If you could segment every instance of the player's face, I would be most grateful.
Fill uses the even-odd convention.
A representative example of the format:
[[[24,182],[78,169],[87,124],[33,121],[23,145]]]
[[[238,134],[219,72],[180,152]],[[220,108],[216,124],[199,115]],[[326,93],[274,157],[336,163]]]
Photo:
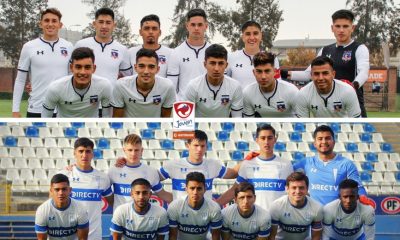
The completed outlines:
[[[204,18],[200,16],[194,16],[196,17],[191,17],[189,21],[186,24],[186,28],[188,32],[189,38],[189,39],[196,40],[203,40],[205,35],[205,33],[208,27],[208,24]]]
[[[204,65],[207,71],[207,76],[209,80],[215,81],[219,81],[223,79],[225,70],[228,65],[227,60],[226,60],[223,58],[221,58],[209,57],[205,60]]]
[[[143,152],[143,148],[141,144],[132,144],[128,143],[123,146],[123,148],[126,158],[127,163],[134,164],[135,164],[139,163]]]
[[[259,132],[259,136],[256,138],[256,142],[259,146],[261,155],[262,154],[266,154],[268,155],[273,154],[273,152],[274,146],[277,140],[275,136],[272,132],[271,130],[262,130]]]
[[[97,19],[93,22],[93,26],[95,29],[96,33],[96,37],[100,38],[101,39],[107,39],[111,38],[112,34],[116,24],[115,23],[111,15],[99,15]]]
[[[308,192],[308,189],[306,184],[305,181],[290,181],[288,187],[286,187],[286,191],[288,195],[289,199],[291,203],[302,203],[304,200]]]
[[[198,139],[193,139],[190,143],[186,143],[186,147],[188,148],[189,154],[189,159],[192,161],[198,162],[202,161],[203,158],[207,150],[207,142],[204,140],[199,141]]]
[[[251,211],[252,211],[256,198],[255,194],[250,190],[248,190],[244,192],[239,192],[235,198],[235,200],[241,212],[247,213]]]
[[[150,196],[151,198],[151,189],[144,185],[135,185],[131,190],[131,197],[133,198],[135,206],[135,208],[137,207],[140,209],[144,209],[147,205],[148,207]]]
[[[90,147],[79,146],[79,147],[74,150],[74,156],[76,160],[77,164],[78,167],[82,169],[90,169],[91,167],[91,161],[93,158],[93,149]]]
[[[344,210],[349,211],[351,211],[355,209],[357,205],[358,195],[358,189],[346,188],[348,189],[341,189],[340,192],[340,198],[341,204]]]
[[[260,29],[255,26],[248,26],[242,33],[242,40],[244,43],[246,48],[247,47],[259,47],[262,39],[262,34],[260,30]]]
[[[262,89],[267,89],[274,88],[275,84],[275,80],[274,75],[275,75],[274,68],[271,64],[267,64],[263,65],[260,65],[256,67],[253,69],[253,73],[260,87],[264,88]]]
[[[156,59],[157,58],[149,57],[140,57],[135,65],[135,69],[138,75],[138,81],[142,83],[148,84],[153,82],[154,84],[155,79],[155,75],[158,73],[159,69],[158,63]]]
[[[196,181],[189,181],[187,185],[186,186],[186,191],[188,195],[188,199],[190,203],[194,203],[195,204],[200,202],[203,200],[205,192],[205,188],[204,184]]]
[[[332,32],[333,32],[338,44],[346,44],[350,42],[351,40],[351,36],[355,28],[355,26],[350,20],[344,19],[336,19],[331,26]]]
[[[62,182],[58,183],[53,183],[50,188],[50,193],[52,198],[55,203],[56,206],[66,206],[69,202],[69,198],[71,191],[71,187],[66,183],[68,182]]]
[[[161,32],[159,24],[155,21],[147,21],[143,23],[143,25],[139,31],[139,32],[143,39],[143,42],[149,44],[158,44],[158,40],[161,34]]]
[[[314,140],[314,145],[318,152],[318,153],[326,155],[333,153],[334,145],[335,147],[335,142],[333,137],[329,131],[325,131],[327,132],[317,132],[316,136]]]
[[[74,59],[70,65],[70,69],[74,77],[74,85],[77,86],[81,86],[85,87],[89,85],[90,81],[91,81],[92,75],[95,71],[96,67],[93,62],[94,61],[90,58],[85,58],[83,59],[75,60]]]
[[[335,72],[331,66],[328,63],[320,66],[313,66],[311,70],[311,77],[318,91],[323,94],[327,94],[331,91],[333,83],[333,80],[335,76]]]
[[[50,39],[58,37],[59,30],[62,28],[62,24],[60,21],[59,17],[57,15],[50,13],[46,13],[48,14],[43,15],[43,17],[41,20],[39,25],[43,32],[44,38],[46,39]]]

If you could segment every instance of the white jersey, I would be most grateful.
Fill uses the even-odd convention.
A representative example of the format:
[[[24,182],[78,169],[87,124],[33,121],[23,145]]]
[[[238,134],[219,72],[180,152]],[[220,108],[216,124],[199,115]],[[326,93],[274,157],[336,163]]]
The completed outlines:
[[[51,117],[55,108],[57,108],[57,117],[62,118],[69,117],[67,118],[78,117],[90,117],[94,118],[98,117],[98,109],[100,105],[104,108],[109,108],[111,105],[111,85],[106,79],[93,75],[92,76],[91,83],[84,93],[80,93],[73,85],[73,76],[66,76],[50,84],[47,91],[44,99],[42,117]]]
[[[305,206],[298,208],[293,206],[290,202],[288,196],[282,196],[273,202],[270,209],[272,221],[272,225],[278,225],[278,231],[275,239],[302,240],[306,239],[309,240],[311,239],[310,232],[310,228],[314,231],[322,231],[323,208],[321,204],[306,195]]]
[[[296,98],[297,102],[296,107],[296,113],[297,117],[343,117],[358,118],[362,115],[356,93],[353,87],[348,84],[338,80],[333,79],[332,90],[329,94],[323,95],[319,94],[313,82],[311,82],[301,89],[298,93]]]
[[[183,100],[196,103],[195,114],[196,117],[221,117],[228,118],[232,111],[239,112],[243,111],[243,96],[241,87],[237,81],[229,77],[225,76],[220,86],[216,87],[211,86],[207,79],[207,75],[203,75],[191,80],[187,87]]]
[[[169,226],[178,228],[178,240],[202,240],[206,239],[209,228],[213,229],[217,229],[221,228],[222,224],[222,217],[220,207],[217,203],[210,199],[204,198],[203,204],[197,209],[191,208],[188,204],[187,199],[179,199],[172,201],[167,210],[169,219]]]
[[[147,212],[144,214],[137,213],[135,210],[132,202],[126,203],[120,206],[115,210],[112,218],[110,230],[113,232],[116,232],[122,234],[122,240],[128,240],[132,239],[139,240],[153,240],[157,239],[157,235],[167,235],[169,232],[169,226],[168,217],[167,213],[165,209],[159,206],[151,205]]]
[[[70,199],[70,203],[66,208],[60,209],[54,206],[54,203],[52,199],[48,199],[38,207],[35,217],[35,233],[43,233],[48,235],[48,239],[52,239],[73,240],[77,239],[77,233],[76,235],[78,229],[84,229],[89,227],[88,213],[82,205],[77,201]]]
[[[160,45],[160,46],[156,51],[158,57],[160,69],[157,75],[161,77],[166,78],[167,76],[167,71],[168,65],[167,65],[169,61],[171,52],[174,50],[170,48],[162,45]],[[134,66],[136,63],[136,55],[139,50],[143,48],[143,46],[137,46],[129,49],[130,61],[131,64],[133,68],[133,73],[135,76],[136,72]]]
[[[155,82],[153,87],[146,97],[137,90],[137,75],[122,78],[118,80],[113,90],[113,95],[112,106],[115,108],[124,108],[124,117],[154,117],[161,118],[161,109],[164,108],[168,109],[173,107],[173,104],[176,100],[176,96],[174,87],[171,81],[168,79],[157,76],[155,76]]]
[[[22,49],[18,65],[18,71],[25,73],[24,77],[30,71],[30,75],[32,88],[28,102],[28,112],[37,113],[41,113],[42,111],[43,97],[50,83],[64,76],[68,75],[69,67],[69,63],[72,51],[72,43],[60,38],[53,43],[48,42],[41,38],[36,39],[25,43]],[[16,79],[13,95],[13,112],[19,112],[22,95],[25,87],[26,78]]]
[[[99,76],[103,77],[110,81],[111,85],[114,86],[118,78],[119,72],[124,72],[124,75],[131,75],[132,71],[131,70],[132,68],[130,64],[129,57],[128,49],[117,41],[113,40],[108,43],[101,43],[96,41],[95,37],[89,37],[78,41],[75,45],[75,49],[79,47],[86,47],[90,48],[94,51],[95,59],[95,63],[97,67],[95,74]]]
[[[171,79],[176,89],[177,95],[178,100],[182,100],[187,86],[189,81],[207,72],[204,66],[205,56],[205,50],[211,45],[207,42],[202,46],[197,48],[189,45],[186,40],[172,51],[170,59],[168,65],[167,78]]]
[[[257,205],[254,205],[254,209],[252,215],[248,217],[244,218],[239,212],[237,204],[232,204],[222,210],[223,221],[222,232],[229,232],[233,240],[250,239],[257,239],[257,237],[267,237],[270,235],[271,227],[271,218],[270,213],[266,210]]]
[[[173,199],[183,198],[187,196],[186,189],[186,175],[191,172],[199,172],[205,175],[206,182],[206,192],[204,196],[205,198],[212,199],[212,190],[213,182],[214,178],[223,178],[227,171],[226,167],[220,162],[216,160],[203,159],[202,163],[198,164],[190,163],[186,157],[181,159],[171,160],[164,162],[163,167],[160,168],[160,172],[164,179],[170,178],[172,181],[172,187]]]
[[[89,215],[89,239],[101,239],[102,235],[102,223],[101,219],[102,211],[102,197],[106,197],[112,195],[112,190],[110,184],[110,180],[106,174],[95,169],[88,171],[83,171],[74,166],[71,171],[61,171],[60,173],[68,176],[72,190],[71,197],[76,200],[80,202],[87,211]]]
[[[131,183],[135,180],[139,178],[143,178],[149,181],[152,187],[152,192],[159,192],[162,188],[157,170],[145,164],[141,164],[137,166],[129,166],[125,165],[123,168],[112,167],[109,169],[108,174],[112,187],[113,185],[114,199],[114,203],[113,208],[115,209],[119,206],[128,202],[132,202],[131,193]]]
[[[228,55],[228,62],[227,75],[238,81],[243,88],[244,88],[251,84],[257,82],[253,72],[254,67],[253,62],[254,55],[248,55],[243,49],[234,52]],[[275,58],[274,63],[274,68],[279,70],[279,62],[277,58]]]
[[[286,178],[293,172],[293,168],[291,162],[284,160],[277,156],[267,159],[263,159],[256,157],[250,160],[244,161],[241,164],[236,182],[238,184],[242,182],[248,182],[254,185],[257,198],[255,203],[265,209],[269,209],[273,201],[282,196],[286,194],[285,191]]]
[[[275,88],[272,92],[268,93],[263,92],[260,88],[258,83],[256,82],[249,85],[243,90],[243,115],[246,117],[293,117],[295,116],[296,94],[299,92],[296,86],[283,80],[275,80]]]
[[[323,211],[324,216],[323,221],[324,228],[323,231],[323,239],[360,240],[371,240],[375,239],[375,215],[374,210],[371,206],[362,204],[359,202],[357,202],[357,207],[353,212],[348,214],[344,212],[340,204],[340,200],[338,199],[331,202],[324,206]]]

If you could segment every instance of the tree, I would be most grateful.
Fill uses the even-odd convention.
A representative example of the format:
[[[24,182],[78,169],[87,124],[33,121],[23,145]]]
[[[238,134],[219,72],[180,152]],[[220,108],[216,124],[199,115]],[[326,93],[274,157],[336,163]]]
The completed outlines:
[[[17,66],[21,49],[23,45],[28,41],[38,37],[41,31],[38,24],[40,20],[40,12],[47,8],[47,1],[35,0],[0,0],[0,24],[3,28],[2,33],[0,36],[0,48],[4,53],[5,57],[9,58],[13,66]]]
[[[306,66],[310,65],[312,61],[316,56],[316,52],[314,49],[310,49],[303,47],[305,46],[301,46],[293,49],[289,49],[287,52],[287,60],[284,60],[282,63],[283,66]]]
[[[108,7],[114,11],[116,23],[116,27],[113,33],[113,37],[117,40],[122,44],[130,48],[136,40],[138,35],[132,34],[130,21],[123,16],[120,12],[120,10],[125,4],[127,0],[106,0],[102,1],[88,0],[81,0],[86,4],[92,7],[92,10],[86,15],[91,19],[95,19],[95,12],[99,9],[103,7]],[[89,37],[95,35],[95,30],[92,25],[92,23],[88,23],[90,24],[83,30],[83,37]]]

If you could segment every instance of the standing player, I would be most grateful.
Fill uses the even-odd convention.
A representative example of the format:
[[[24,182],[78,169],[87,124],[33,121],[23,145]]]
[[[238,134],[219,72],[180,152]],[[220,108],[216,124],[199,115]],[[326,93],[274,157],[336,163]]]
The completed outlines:
[[[171,117],[172,108],[176,98],[174,87],[170,80],[160,77],[156,75],[160,69],[158,56],[155,51],[143,48],[138,51],[136,55],[137,62],[136,60],[135,68],[137,75],[126,77],[118,80],[113,90],[113,117]]]
[[[118,207],[114,212],[110,229],[114,240],[125,239],[134,239],[163,240],[168,233],[169,229],[168,222],[168,216],[166,210],[160,206],[152,205],[149,201],[151,194],[151,184],[145,178],[138,178],[131,183],[131,197],[134,203],[128,202]]]
[[[311,64],[312,80],[313,82],[308,84],[299,91],[296,98],[296,117],[343,117],[358,118],[361,116],[361,112],[356,93],[353,87],[346,83],[335,79],[335,72],[333,69],[333,63],[330,58],[321,56],[314,59]]]
[[[369,71],[369,52],[366,46],[353,40],[351,36],[355,28],[353,24],[354,18],[354,14],[348,10],[337,10],[332,16],[332,21],[333,23],[331,27],[333,33],[336,39],[336,43],[323,47],[318,54],[318,56],[325,56],[331,58],[333,61],[333,67],[336,72],[336,79],[350,81],[353,86],[356,90],[359,104],[361,109],[361,117],[367,117],[364,102],[363,89],[362,87],[368,79]],[[290,75],[286,78],[290,80],[307,81],[310,79],[311,68],[309,67],[306,71],[302,72],[295,71],[287,73]]]
[[[272,228],[270,240],[281,239],[303,240],[305,239],[320,240],[322,235],[322,228],[323,210],[322,205],[311,198],[307,196],[309,184],[308,178],[305,174],[298,172],[294,172],[287,177],[286,182],[286,188],[287,196],[282,196],[273,202],[270,209],[272,221]],[[311,239],[310,236],[310,227],[311,229]]]
[[[50,184],[50,192],[51,198],[39,206],[36,212],[35,221],[35,230],[37,235],[37,239],[41,240],[54,239],[75,239],[84,240],[88,239],[89,225],[88,214],[80,203],[70,198],[71,189],[68,177],[62,174],[57,174],[52,177]]]
[[[253,73],[257,82],[252,83],[243,90],[243,117],[294,117],[295,106],[296,102],[296,95],[298,91],[297,87],[292,84],[282,80],[274,79],[274,55],[263,52],[259,52],[254,56],[253,61],[254,66]]]
[[[259,206],[255,204],[256,197],[254,187],[252,184],[245,182],[239,184],[235,190],[235,204],[229,206],[222,210],[223,221],[222,232],[222,239],[225,240],[252,239],[263,240],[267,240],[271,229],[271,220],[270,213]]]
[[[151,186],[151,189],[155,194],[168,203],[172,202],[172,194],[163,190],[157,170],[151,167],[146,164],[142,164],[140,160],[143,152],[142,139],[136,133],[125,136],[123,148],[125,155],[126,164],[121,168],[115,167],[109,168],[108,175],[113,186],[114,194],[114,209],[123,204],[131,200],[131,182],[139,178],[144,178],[148,180]]]
[[[129,50],[130,60],[131,65],[134,66],[136,63],[136,55],[139,50],[143,48],[152,50],[156,51],[158,57],[158,61],[160,68],[158,75],[164,78],[168,77],[167,76],[167,64],[169,60],[172,49],[162,45],[158,42],[160,35],[161,37],[160,20],[157,15],[151,14],[143,17],[140,23],[140,28],[139,33],[143,40],[143,45],[130,48]]]
[[[168,66],[167,77],[172,80],[173,83],[176,88],[177,96],[178,100],[181,100],[186,89],[188,82],[206,72],[203,63],[205,52],[205,50],[211,45],[205,41],[205,33],[208,27],[207,17],[205,11],[201,9],[193,9],[188,12],[186,20],[186,28],[188,32],[188,39],[172,51],[170,61],[169,59]]]
[[[28,42],[23,47],[20,56],[18,67],[18,71],[14,86],[12,114],[13,117],[21,117],[20,110],[20,105],[28,73],[30,73],[32,89],[28,103],[27,117],[41,117],[43,97],[49,84],[53,81],[64,76],[68,75],[68,65],[72,50],[72,43],[69,42],[59,37],[59,31],[62,27],[60,11],[54,8],[49,8],[41,13],[41,17],[39,25],[43,32],[43,36]]]
[[[74,50],[71,57],[70,69],[73,75],[64,77],[51,83],[45,95],[43,103],[42,117],[51,117],[55,109],[57,108],[57,116],[62,118],[69,117],[90,117],[94,118],[99,116],[99,106],[103,106],[103,116],[107,117],[110,116],[111,86],[110,82],[93,74],[96,70],[95,59],[92,49],[83,47]]]
[[[108,8],[99,8],[95,14],[95,21],[93,22],[93,26],[96,32],[95,36],[80,40],[76,43],[75,48],[86,47],[93,49],[96,59],[96,63],[97,67],[96,71],[96,75],[100,76],[109,80],[112,86],[114,86],[120,73],[124,76],[131,75],[132,73],[132,68],[129,61],[128,49],[117,41],[113,39],[112,34],[116,25],[114,18],[114,12]]]
[[[227,66],[227,50],[222,45],[214,44],[206,49],[205,54],[204,66],[207,71],[207,73],[191,80],[187,86],[183,99],[187,101],[195,102],[196,106],[195,113],[196,117],[224,117],[226,118],[230,116],[237,118],[242,117],[243,103],[243,96],[241,87],[237,81],[224,75],[225,70]]]
[[[91,167],[91,161],[93,157],[93,152],[94,144],[89,138],[78,138],[74,144],[74,156],[77,164],[72,167],[72,171],[62,171],[62,173],[66,175],[71,183],[72,191],[71,197],[76,200],[82,203],[84,209],[88,211],[89,215],[89,239],[102,239],[102,223],[101,219],[102,211],[102,197],[105,197],[108,203],[112,206],[113,198],[112,191],[109,178],[106,174]]]
[[[244,23],[241,29],[242,33],[241,37],[245,47],[241,50],[236,51],[230,54],[228,58],[228,62],[227,75],[238,81],[243,88],[244,88],[251,84],[256,82],[256,78],[253,74],[253,61],[256,54],[260,52],[260,45],[262,41],[262,33],[260,24],[255,21],[251,20]],[[273,77],[275,74],[275,69],[279,73],[279,60],[274,56],[274,61],[272,65],[274,68],[274,72]],[[278,74],[274,77],[279,78],[279,74]]]
[[[351,179],[344,179],[339,185],[339,190],[340,194],[338,199],[324,206],[323,228],[323,239],[329,240],[330,239],[339,239],[354,240],[358,239],[373,240],[375,239],[375,216],[374,209],[370,206],[362,204],[358,201],[358,183]]]
[[[222,225],[222,217],[219,205],[211,199],[203,198],[206,190],[206,180],[203,174],[198,172],[191,172],[186,177],[186,186],[187,198],[174,200],[168,207],[168,215],[170,223],[170,230],[169,239],[172,240],[182,239],[201,240],[205,240],[210,227],[211,228],[212,240],[220,240],[220,229]]]

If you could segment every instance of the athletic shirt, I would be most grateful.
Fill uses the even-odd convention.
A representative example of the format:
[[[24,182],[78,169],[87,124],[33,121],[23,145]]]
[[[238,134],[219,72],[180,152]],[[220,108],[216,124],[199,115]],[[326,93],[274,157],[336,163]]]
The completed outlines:
[[[173,199],[185,198],[187,196],[186,189],[186,175],[191,172],[199,172],[205,175],[206,182],[206,191],[204,197],[212,200],[212,190],[213,182],[214,178],[223,178],[226,173],[227,169],[220,161],[207,159],[203,159],[202,163],[196,164],[189,162],[187,158],[181,158],[183,159],[169,160],[164,162],[163,167],[160,168],[160,172],[162,176],[166,179],[170,178],[172,181],[172,189]]]
[[[325,163],[316,156],[308,157],[294,163],[294,167],[295,171],[302,171],[309,177],[309,193],[312,198],[324,205],[338,198],[339,192],[339,183],[346,179],[353,179],[359,183],[359,195],[366,195],[366,192],[361,183],[360,177],[356,167],[351,160],[347,159],[338,153],[335,158]]]
[[[213,229],[217,229],[221,228],[222,224],[222,217],[220,207],[217,203],[210,199],[203,198],[205,199],[201,206],[197,209],[193,209],[188,205],[187,198],[185,199],[179,199],[172,201],[167,210],[169,219],[169,226],[178,228],[178,240],[202,240],[206,239],[209,228]]]
[[[80,170],[75,166],[73,166],[72,171],[61,171],[60,173],[68,176],[72,190],[71,197],[79,202],[83,205],[83,209],[87,210],[89,217],[89,239],[101,239],[102,235],[102,227],[101,223],[102,209],[103,202],[102,201],[102,196],[105,197],[112,195],[112,190],[110,184],[110,180],[106,174],[95,169],[87,171]]]
[[[248,182],[254,185],[257,198],[255,203],[261,207],[265,209],[269,209],[273,201],[282,196],[285,195],[285,188],[286,180],[287,176],[293,172],[293,168],[291,162],[284,160],[277,156],[274,156],[268,159],[263,159],[256,157],[248,161],[243,161],[240,167],[236,183],[239,184],[242,182]]]
[[[124,108],[124,117],[154,117],[161,118],[161,108],[172,108],[173,104],[176,100],[176,96],[174,87],[171,81],[168,79],[157,76],[155,76],[155,82],[153,87],[146,97],[137,90],[137,75],[122,78],[117,81],[113,91],[113,97],[112,106],[115,108]]]
[[[294,117],[296,101],[296,94],[299,92],[296,86],[292,84],[282,80],[275,80],[276,83],[275,88],[271,93],[264,93],[257,82],[252,83],[243,90],[243,115],[246,117]]]
[[[120,168],[115,167],[111,167],[108,172],[108,176],[113,187],[114,197],[114,203],[113,208],[115,209],[119,206],[128,202],[132,202],[131,193],[131,183],[135,180],[139,178],[143,178],[148,180],[152,187],[152,192],[159,192],[162,188],[157,170],[145,164],[140,163],[140,165],[136,166],[129,166],[125,165],[124,167]]]
[[[113,88],[118,78],[119,72],[129,71],[130,76],[131,74],[131,67],[129,59],[128,49],[117,41],[113,40],[108,43],[101,43],[96,40],[95,37],[90,37],[78,41],[75,45],[75,49],[79,47],[86,47],[90,48],[94,51],[95,59],[95,63],[97,67],[95,74],[99,76],[103,77],[110,81]]]
[[[166,78],[167,76],[167,71],[168,65],[167,65],[169,61],[171,52],[173,51],[172,49],[162,45],[160,45],[160,46],[156,51],[156,52],[158,56],[160,69],[157,75],[161,77]],[[134,68],[134,66],[136,63],[136,55],[139,50],[143,48],[143,46],[137,46],[129,49],[130,62],[132,67],[133,67],[133,75],[137,74]]]
[[[296,207],[291,204],[287,195],[286,195],[279,198],[272,203],[270,211],[273,225],[278,225],[278,231],[275,239],[304,239],[311,240],[310,232],[310,228],[314,231],[322,231],[323,209],[322,205],[306,195],[304,207]]]
[[[241,87],[237,81],[227,76],[225,76],[220,86],[211,86],[207,79],[207,75],[203,75],[189,81],[183,100],[196,103],[195,114],[196,117],[218,117],[229,118],[231,111],[241,112],[243,109],[243,96]]]
[[[109,108],[111,103],[111,91],[112,91],[110,83],[106,79],[93,75],[89,86],[83,95],[78,92],[73,85],[73,76],[66,76],[50,84],[44,98],[42,117],[51,117],[55,108],[57,107],[57,117],[62,118],[68,117],[69,118],[77,117],[96,118],[98,117],[98,109],[100,105],[104,108]]]
[[[53,43],[47,42],[42,38],[38,38],[24,44],[21,53],[18,65],[18,71],[30,73],[32,88],[28,102],[28,112],[37,113],[41,113],[42,110],[43,98],[50,83],[64,76],[68,76],[69,67],[69,63],[73,47],[71,43],[61,38]],[[20,103],[24,89],[22,88],[20,92],[13,92],[13,112],[18,112]],[[24,78],[24,86],[26,80]]]
[[[340,204],[340,200],[338,199],[323,207],[323,223],[324,227],[323,234],[323,239],[332,240],[364,240],[366,239],[371,240],[375,239],[374,233],[375,231],[375,215],[374,210],[371,206],[362,204],[357,200],[357,207],[353,212],[348,214],[344,212]],[[373,231],[367,231],[372,234],[368,235],[366,233],[365,228],[369,228]]]
[[[78,229],[84,229],[89,227],[88,213],[82,205],[82,204],[70,198],[70,202],[68,206],[64,208],[59,208],[55,207],[52,199],[48,199],[38,207],[35,217],[35,233],[44,233],[48,235],[48,239],[52,239],[73,240],[77,239],[77,233],[76,235]]]
[[[132,202],[126,203],[118,207],[114,212],[111,222],[110,230],[113,232],[122,233],[122,240],[127,240],[131,239],[140,240],[153,240],[157,239],[157,235],[166,235],[169,233],[168,218],[166,210],[164,208],[150,204],[150,207],[146,213],[142,214],[136,212]]]
[[[296,107],[296,117],[319,117],[323,118],[328,117],[334,117],[345,118],[343,117],[357,118],[361,117],[361,112],[356,93],[353,87],[348,84],[335,79],[334,78],[331,93],[324,95],[319,94],[313,82],[311,82],[301,89],[298,93],[296,98],[297,102]]]
[[[172,51],[170,57],[168,64],[167,78],[171,79],[176,89],[177,95],[178,100],[181,100],[184,96],[185,91],[189,81],[207,72],[204,66],[205,51],[210,45],[208,42],[204,43],[204,45],[196,49],[189,45],[187,41],[185,41]]]
[[[229,232],[233,240],[250,239],[257,239],[257,237],[267,237],[270,235],[271,227],[271,218],[270,213],[266,210],[262,208],[257,205],[254,205],[253,213],[247,217],[243,217],[239,212],[237,204],[232,204],[222,210],[223,221],[222,232]]]

